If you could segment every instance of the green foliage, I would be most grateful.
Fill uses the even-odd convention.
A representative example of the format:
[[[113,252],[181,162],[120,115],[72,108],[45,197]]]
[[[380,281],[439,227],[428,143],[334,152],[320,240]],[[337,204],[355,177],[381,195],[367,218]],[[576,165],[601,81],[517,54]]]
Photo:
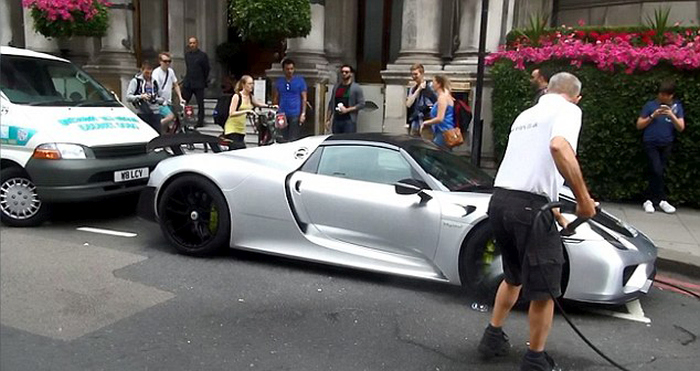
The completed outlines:
[[[49,20],[46,13],[34,5],[29,12],[33,19],[35,31],[48,38],[69,38],[73,36],[102,37],[106,35],[109,25],[109,9],[103,2],[95,1],[94,6],[98,12],[90,19],[86,21],[84,12],[76,11],[71,12],[75,20],[69,21],[61,19],[57,19],[53,21]]]
[[[589,64],[578,68],[564,61],[552,61],[541,65],[555,71],[566,71],[575,74],[583,84],[582,99],[579,105],[583,113],[583,124],[578,147],[578,155],[584,175],[591,191],[597,199],[611,201],[640,200],[647,188],[647,160],[642,147],[642,131],[636,129],[636,120],[644,104],[656,96],[656,89],[661,81],[669,79],[677,82],[676,98],[681,101],[685,110],[686,129],[678,134],[666,174],[670,203],[700,207],[700,107],[700,71],[681,72],[666,65],[647,72],[638,74],[613,73],[601,71]],[[518,70],[514,68],[512,62],[503,60],[496,63],[490,70],[494,80],[493,103],[493,126],[497,160],[501,159],[507,142],[510,126],[520,112],[530,106],[534,92],[528,87],[528,76],[532,69]]]
[[[657,45],[662,45],[664,41],[664,35],[670,28],[668,23],[671,7],[667,7],[663,8],[659,8],[655,9],[653,17],[646,15],[646,22],[649,28],[655,31],[655,35],[653,37],[654,43]]]
[[[229,0],[230,24],[239,30],[240,36],[243,40],[248,40],[257,42],[276,41],[288,38],[305,37],[311,32],[311,15],[310,4],[308,0]]]
[[[529,20],[528,27],[524,29],[518,29],[514,30],[518,36],[522,36],[526,38],[530,41],[530,45],[535,46],[539,46],[540,40],[542,36],[546,34],[549,21],[549,15],[541,13],[535,13],[530,15]]]

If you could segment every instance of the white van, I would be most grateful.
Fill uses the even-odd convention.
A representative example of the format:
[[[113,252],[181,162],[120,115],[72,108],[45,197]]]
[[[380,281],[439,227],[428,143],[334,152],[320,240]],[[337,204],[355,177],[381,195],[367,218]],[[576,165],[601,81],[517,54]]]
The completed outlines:
[[[69,61],[51,55],[2,46],[0,50],[0,209],[2,223],[11,226],[35,226],[45,220],[48,214],[48,203],[83,201],[137,192],[144,188],[151,172],[159,161],[168,155],[164,152],[147,152],[146,144],[159,134],[143,122],[94,79]]]

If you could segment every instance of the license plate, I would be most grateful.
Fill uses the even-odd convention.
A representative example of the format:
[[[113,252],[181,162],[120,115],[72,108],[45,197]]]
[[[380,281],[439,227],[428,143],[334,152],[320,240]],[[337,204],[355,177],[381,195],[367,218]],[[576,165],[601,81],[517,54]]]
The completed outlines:
[[[143,167],[145,168],[140,168],[125,170],[114,171],[114,182],[121,182],[134,180],[148,178],[149,176],[149,171],[148,167]]]

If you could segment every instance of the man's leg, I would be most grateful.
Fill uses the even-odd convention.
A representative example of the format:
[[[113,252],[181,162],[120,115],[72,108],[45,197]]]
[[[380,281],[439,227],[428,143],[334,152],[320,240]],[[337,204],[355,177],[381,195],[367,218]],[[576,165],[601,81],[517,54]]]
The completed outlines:
[[[204,98],[204,89],[196,89],[194,92],[196,98],[198,109],[198,121],[197,126],[202,127],[204,124],[205,113]]]
[[[645,144],[645,150],[649,163],[649,187],[648,189],[649,197],[655,206],[662,200],[663,192],[663,166],[661,154],[657,146],[649,144]]]
[[[504,280],[501,283],[498,289],[496,296],[492,315],[490,323],[493,327],[503,327],[506,319],[512,308],[517,301],[522,286],[517,286],[509,284]]]
[[[300,123],[299,118],[299,116],[290,116],[292,117],[287,117],[288,123],[288,128],[289,128],[287,140],[292,141],[297,140],[300,136],[301,129],[299,123]]]
[[[669,145],[662,146],[658,148],[660,159],[661,166],[660,171],[660,176],[659,181],[660,183],[659,188],[659,192],[660,200],[666,200],[667,198],[665,186],[664,176],[666,167],[667,167],[668,161],[671,155],[672,149],[672,144],[667,144]]]
[[[552,299],[548,299],[544,300],[531,300],[528,314],[530,333],[530,342],[529,349],[536,352],[542,352],[545,348],[546,341],[552,325],[554,308],[554,303]]]

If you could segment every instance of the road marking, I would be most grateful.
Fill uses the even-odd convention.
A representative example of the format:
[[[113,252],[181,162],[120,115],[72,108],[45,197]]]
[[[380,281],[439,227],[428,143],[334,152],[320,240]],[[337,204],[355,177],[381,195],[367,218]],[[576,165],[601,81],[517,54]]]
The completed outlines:
[[[626,310],[627,308],[627,313],[610,310],[602,309],[590,309],[591,312],[603,315],[611,316],[616,318],[634,321],[648,324],[651,323],[651,319],[645,316],[644,312],[641,305],[640,301],[638,299],[629,302],[625,304]]]
[[[80,227],[75,229],[86,232],[88,232],[102,234],[117,236],[124,237],[136,237],[137,235],[136,233],[116,231],[104,229],[89,227]]]

